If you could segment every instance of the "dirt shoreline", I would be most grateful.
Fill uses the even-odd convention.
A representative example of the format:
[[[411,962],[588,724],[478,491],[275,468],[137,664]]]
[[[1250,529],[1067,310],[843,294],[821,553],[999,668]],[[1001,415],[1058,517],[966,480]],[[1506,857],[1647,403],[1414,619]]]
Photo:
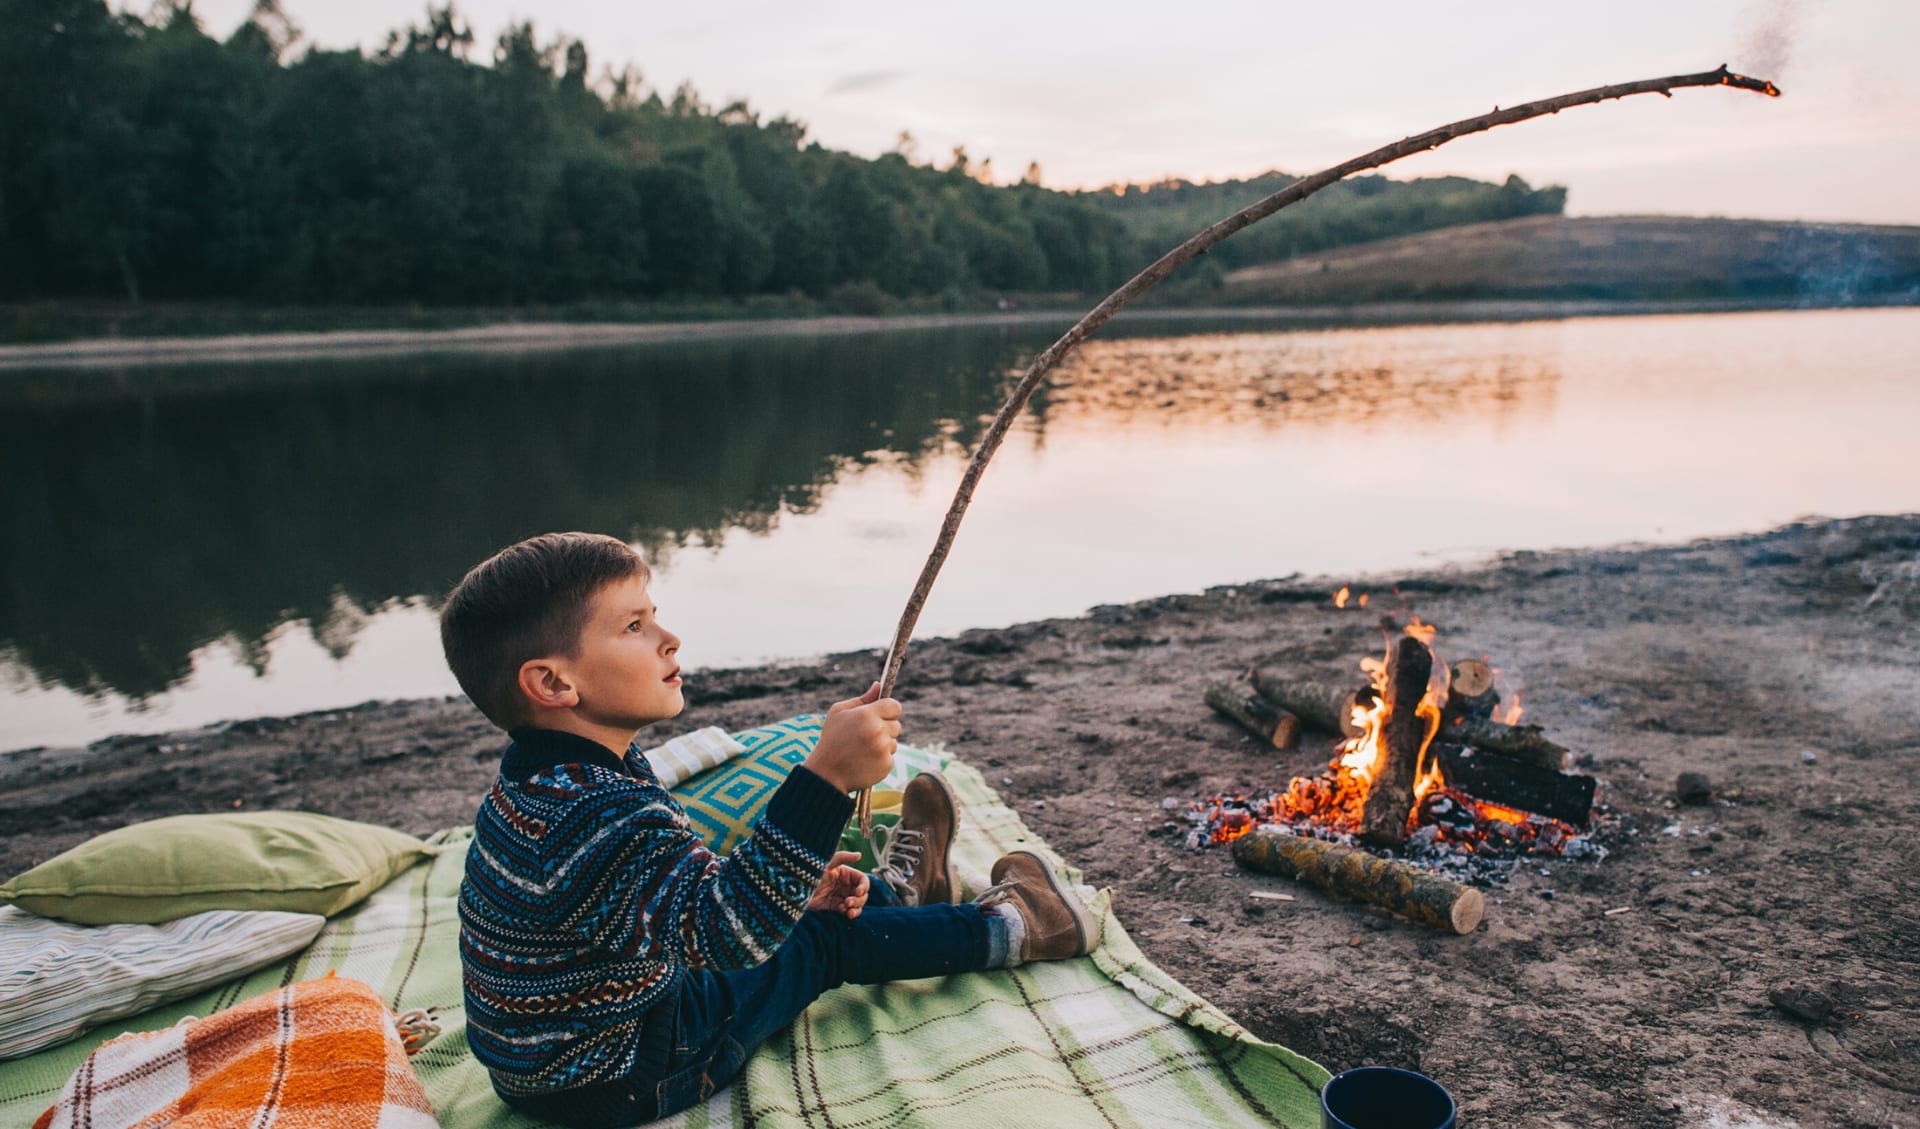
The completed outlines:
[[[993,313],[805,317],[633,323],[515,322],[457,328],[408,330],[380,329],[169,337],[101,338],[34,344],[0,345],[0,369],[117,368],[146,364],[235,363],[328,358],[348,359],[436,352],[506,352],[733,338],[853,334],[938,328],[1059,323],[1063,329],[1084,313],[1084,308]],[[1183,308],[1149,307],[1120,315],[1128,321],[1244,321],[1303,328],[1487,321],[1519,321],[1583,317],[1783,310],[1803,307],[1795,298],[1770,299],[1630,300],[1476,300],[1445,302],[1387,302],[1339,305]]]
[[[1113,888],[1116,910],[1149,956],[1255,1031],[1338,1068],[1372,1062],[1418,1068],[1441,1079],[1460,1098],[1463,1125],[1920,1127],[1920,676],[1920,514],[1798,524],[1764,534],[1672,546],[1510,554],[1489,564],[1371,578],[1369,610],[1335,610],[1326,597],[1333,580],[1289,580],[1211,590],[916,645],[902,682],[910,738],[964,754],[1089,881]],[[1446,937],[1271,878],[1239,873],[1224,852],[1192,853],[1157,828],[1163,800],[1278,786],[1325,763],[1323,740],[1277,755],[1209,715],[1200,690],[1255,663],[1301,675],[1352,680],[1359,660],[1382,649],[1378,615],[1411,611],[1438,625],[1443,655],[1485,654],[1524,677],[1528,717],[1584,758],[1622,822],[1604,862],[1542,861],[1489,892],[1487,927],[1468,938]],[[462,700],[392,702],[0,757],[0,870],[13,874],[108,828],[162,815],[245,806],[312,809],[422,832],[469,821],[502,742]],[[704,673],[688,687],[689,710],[656,735],[712,724],[741,727],[811,709],[865,687],[879,659],[861,652],[812,663]],[[1822,1022],[1799,1020],[1768,1002],[1773,989],[1817,989],[1836,1005]],[[1674,806],[1673,781],[1681,769],[1708,773],[1717,795],[1710,806]],[[1250,899],[1252,890],[1288,891],[1295,901]]]

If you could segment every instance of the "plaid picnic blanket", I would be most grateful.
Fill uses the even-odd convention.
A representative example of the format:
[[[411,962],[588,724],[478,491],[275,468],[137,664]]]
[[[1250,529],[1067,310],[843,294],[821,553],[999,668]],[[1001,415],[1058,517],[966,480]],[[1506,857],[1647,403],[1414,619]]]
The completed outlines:
[[[109,1127],[168,1126],[180,1129],[224,1129],[242,1124],[290,1129],[435,1129],[436,1123],[391,1016],[370,987],[351,980],[329,977],[279,988],[214,1015],[157,1031],[125,1034],[95,1049],[33,1129],[105,1129]]]
[[[1125,1127],[1316,1125],[1324,1068],[1283,1048],[1262,1041],[1150,963],[1126,935],[1102,892],[1090,900],[1103,926],[1103,945],[1088,958],[934,980],[841,988],[818,1000],[791,1029],[758,1050],[740,1079],[707,1102],[661,1124],[687,1127],[1073,1125]],[[164,1028],[186,1014],[208,1015],[267,990],[331,971],[370,984],[394,1011],[438,1005],[443,1032],[411,1060],[437,1116],[446,1129],[521,1129],[538,1124],[503,1107],[467,1047],[462,1016],[455,905],[470,828],[435,836],[436,855],[406,872],[354,910],[333,919],[308,950],[220,989],[143,1015],[32,1057],[0,1064],[0,1125],[28,1124],[49,1105],[91,1049],[120,1030]],[[965,805],[954,860],[962,880],[978,885],[996,857],[1015,847],[1050,853],[973,769],[955,760],[945,771]]]

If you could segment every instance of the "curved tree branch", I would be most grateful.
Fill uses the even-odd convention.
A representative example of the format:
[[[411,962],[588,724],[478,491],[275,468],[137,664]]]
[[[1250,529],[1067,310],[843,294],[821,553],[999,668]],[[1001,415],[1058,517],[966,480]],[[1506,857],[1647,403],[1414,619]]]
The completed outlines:
[[[1309,176],[1210,226],[1159,258],[1105,299],[1036,358],[991,423],[963,475],[932,550],[916,582],[892,640],[881,679],[882,696],[891,694],[904,664],[908,643],[934,581],[949,553],[961,521],[986,466],[1040,381],[1076,346],[1129,303],[1183,265],[1231,235],[1347,176],[1435,148],[1457,138],[1579,106],[1650,93],[1671,97],[1672,89],[1722,85],[1778,97],[1780,91],[1769,81],[1731,73],[1724,64],[1716,70],[1598,87],[1490,112],[1413,135]],[[858,796],[858,809],[863,832],[870,828],[870,790]]]

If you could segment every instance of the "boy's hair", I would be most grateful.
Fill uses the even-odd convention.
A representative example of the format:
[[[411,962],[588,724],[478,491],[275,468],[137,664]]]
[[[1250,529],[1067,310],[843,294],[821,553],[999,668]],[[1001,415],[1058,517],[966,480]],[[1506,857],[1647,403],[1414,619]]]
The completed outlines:
[[[504,730],[529,720],[525,699],[518,685],[519,671],[526,662],[543,657],[575,655],[596,594],[607,585],[636,576],[650,581],[651,571],[637,552],[617,538],[598,534],[571,532],[546,534],[518,542],[472,568],[449,595],[439,617],[445,658],[465,693],[491,722]]]

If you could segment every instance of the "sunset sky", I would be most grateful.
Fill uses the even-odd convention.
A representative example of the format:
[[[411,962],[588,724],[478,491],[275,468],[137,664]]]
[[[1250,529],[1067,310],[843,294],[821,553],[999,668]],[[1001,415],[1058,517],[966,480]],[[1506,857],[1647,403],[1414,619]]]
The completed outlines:
[[[914,134],[921,159],[943,162],[956,144],[992,162],[996,180],[1015,180],[1036,160],[1049,187],[1076,188],[1177,176],[1200,180],[1244,176],[1272,168],[1303,174],[1456,117],[1590,86],[1710,68],[1722,63],[1778,81],[1788,96],[1779,100],[1715,89],[1583,109],[1468,139],[1392,167],[1395,177],[1453,173],[1568,185],[1572,214],[1662,213],[1920,224],[1920,5],[1907,0],[1625,0],[1580,5],[1388,0],[1357,7],[1223,0],[1146,5],[980,2],[961,7],[830,1],[809,5],[737,0],[672,5],[579,0],[464,0],[459,6],[485,46],[511,21],[531,16],[542,41],[561,34],[585,40],[596,65],[633,63],[665,95],[687,79],[714,105],[745,98],[767,118],[783,113],[805,122],[821,144],[869,156],[891,149],[902,129]],[[391,28],[424,12],[373,0],[282,0],[286,11],[318,46],[378,48]],[[251,0],[198,0],[195,6],[211,34],[224,35],[244,17]]]

